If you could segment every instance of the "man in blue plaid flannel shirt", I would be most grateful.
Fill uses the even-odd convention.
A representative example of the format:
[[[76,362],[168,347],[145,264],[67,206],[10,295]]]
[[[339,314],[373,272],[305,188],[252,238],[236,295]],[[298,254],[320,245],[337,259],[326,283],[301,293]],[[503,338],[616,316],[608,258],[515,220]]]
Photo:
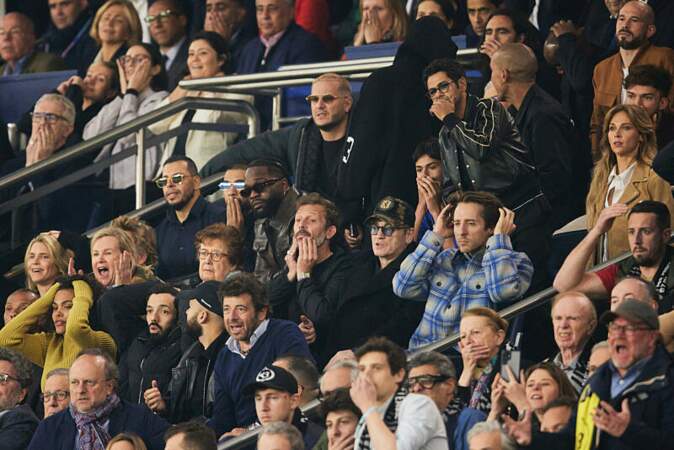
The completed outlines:
[[[426,302],[424,316],[409,342],[409,348],[414,349],[441,339],[459,330],[460,319],[464,311],[474,307],[484,307],[500,309],[521,297],[529,289],[534,269],[526,253],[514,252],[509,236],[515,229],[513,212],[505,208],[494,195],[484,192],[463,192],[441,212],[432,230],[426,232],[415,251],[402,262],[400,270],[393,279],[393,292],[400,297]],[[453,248],[443,249],[443,241],[454,238]]]

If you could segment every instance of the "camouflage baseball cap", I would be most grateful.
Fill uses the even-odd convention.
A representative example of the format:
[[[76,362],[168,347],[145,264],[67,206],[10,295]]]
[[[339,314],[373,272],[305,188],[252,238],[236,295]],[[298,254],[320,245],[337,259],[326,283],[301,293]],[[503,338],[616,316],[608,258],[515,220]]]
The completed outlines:
[[[378,202],[373,212],[366,220],[366,224],[376,220],[382,220],[390,224],[395,227],[414,227],[415,218],[414,209],[411,205],[403,200],[390,196],[386,196]]]

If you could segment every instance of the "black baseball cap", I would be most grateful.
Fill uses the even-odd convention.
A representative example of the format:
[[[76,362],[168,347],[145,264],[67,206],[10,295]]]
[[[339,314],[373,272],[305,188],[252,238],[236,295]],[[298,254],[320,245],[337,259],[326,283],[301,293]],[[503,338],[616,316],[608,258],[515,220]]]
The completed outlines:
[[[207,281],[203,282],[193,289],[185,292],[186,298],[190,300],[194,299],[205,308],[217,315],[223,317],[222,301],[218,293],[222,283],[218,281]]]
[[[254,395],[257,390],[264,389],[273,389],[286,392],[290,394],[294,394],[298,393],[298,385],[294,376],[290,372],[280,367],[271,365],[263,368],[257,375],[254,382],[250,383],[243,388],[243,395],[248,396]]]

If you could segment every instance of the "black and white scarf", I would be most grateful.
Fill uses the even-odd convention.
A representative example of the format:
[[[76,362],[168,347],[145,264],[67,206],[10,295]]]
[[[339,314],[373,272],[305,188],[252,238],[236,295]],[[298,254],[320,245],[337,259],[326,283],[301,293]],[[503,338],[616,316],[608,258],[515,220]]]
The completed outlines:
[[[383,420],[388,429],[395,434],[398,424],[398,419],[400,406],[402,402],[408,394],[408,389],[402,385],[394,395],[387,408],[384,414]],[[369,430],[365,424],[363,431],[361,434],[358,448],[362,450],[371,450],[371,444]]]

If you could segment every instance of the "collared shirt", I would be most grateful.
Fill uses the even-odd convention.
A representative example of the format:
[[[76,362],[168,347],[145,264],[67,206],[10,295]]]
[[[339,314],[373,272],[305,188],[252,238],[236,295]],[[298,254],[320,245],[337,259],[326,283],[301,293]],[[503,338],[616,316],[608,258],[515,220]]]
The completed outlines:
[[[623,391],[634,383],[641,373],[643,368],[652,357],[646,357],[631,366],[626,372],[624,376],[621,376],[611,360],[609,360],[609,368],[612,373],[611,382],[611,399],[618,397]]]
[[[430,229],[425,234],[415,251],[406,257],[393,280],[393,292],[400,297],[418,300],[426,300],[425,312],[421,321],[410,341],[409,348],[413,349],[443,338],[454,332],[458,332],[462,314],[465,310],[475,307],[501,308],[520,298],[529,288],[533,273],[533,266],[526,254],[513,251],[509,236],[499,234],[491,236],[487,241],[485,249],[473,255],[464,254],[453,248],[442,251],[443,239]]]
[[[266,38],[261,35],[259,37],[261,42],[265,48],[264,57],[265,59],[271,50],[280,40],[284,34],[286,30],[284,30],[275,34],[268,38]]]
[[[577,393],[580,393],[588,377],[587,368],[585,363],[581,361],[583,354],[579,354],[571,363],[565,366],[560,351],[552,361],[556,366],[563,370],[567,378],[574,388]]]
[[[395,431],[396,441],[397,450],[448,450],[448,444],[446,428],[441,415],[436,405],[429,397],[418,394],[408,394],[400,404],[397,416],[397,427]],[[360,450],[361,437],[367,425],[366,418],[360,417],[354,436],[355,442],[354,450]],[[371,413],[383,416],[394,396]],[[377,448],[371,445],[371,450],[387,450]]]
[[[27,61],[33,53],[31,52],[18,60],[14,66],[13,70],[11,66],[8,61],[5,65],[3,76],[12,75],[18,75],[23,72],[23,68]]]
[[[607,195],[604,206],[607,207],[618,202],[622,196],[632,177],[632,175],[636,167],[636,162],[634,162],[620,174],[617,173],[617,166],[614,166],[609,175],[608,180],[608,184]],[[608,259],[608,233],[605,233],[602,237],[602,262],[607,261]]]
[[[165,65],[165,69],[168,70],[174,62],[179,51],[186,39],[186,37],[181,38],[175,45],[170,48],[162,55],[166,57]]]
[[[252,334],[250,338],[250,346],[249,351],[266,331],[269,323],[269,319],[265,319],[265,320],[261,322]],[[231,352],[240,356],[245,359],[248,352],[246,354],[242,353],[240,348],[239,341],[230,336],[227,341],[225,345]]]

